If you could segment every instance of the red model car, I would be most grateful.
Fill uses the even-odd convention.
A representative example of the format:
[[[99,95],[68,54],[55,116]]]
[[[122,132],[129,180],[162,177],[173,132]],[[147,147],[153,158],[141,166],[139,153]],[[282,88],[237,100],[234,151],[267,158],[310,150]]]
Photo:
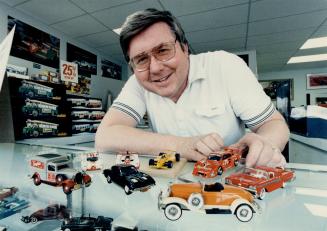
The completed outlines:
[[[254,168],[247,168],[241,173],[236,173],[229,176],[225,178],[225,183],[231,185],[237,186],[247,190],[253,193],[257,198],[262,199],[265,197],[266,192],[270,192],[279,188],[283,188],[286,186],[286,182],[290,181],[295,179],[295,175],[293,171],[287,170],[277,167],[275,168],[263,166],[258,166]]]
[[[193,175],[197,176],[201,176],[207,178],[211,178],[222,174],[226,169],[237,166],[238,165],[242,155],[242,151],[240,149],[228,147],[225,147],[223,150],[216,152],[211,153],[208,157],[199,161],[194,165],[193,174]]]

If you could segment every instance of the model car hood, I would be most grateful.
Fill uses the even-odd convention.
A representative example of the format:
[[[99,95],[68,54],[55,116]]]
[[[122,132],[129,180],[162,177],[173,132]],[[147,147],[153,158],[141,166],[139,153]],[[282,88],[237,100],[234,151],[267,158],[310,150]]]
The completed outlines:
[[[230,176],[227,178],[233,181],[233,184],[240,184],[247,187],[251,185],[255,185],[260,183],[264,181],[264,179],[262,179],[251,176],[245,174],[242,174],[238,175]]]
[[[128,181],[135,184],[136,183],[147,183],[151,184],[154,183],[154,179],[150,176],[146,174],[142,173],[137,173],[139,174],[130,175],[132,176],[127,176]]]
[[[78,173],[78,170],[70,168],[65,168],[58,171],[60,173],[65,173],[65,174],[73,176],[74,174]]]

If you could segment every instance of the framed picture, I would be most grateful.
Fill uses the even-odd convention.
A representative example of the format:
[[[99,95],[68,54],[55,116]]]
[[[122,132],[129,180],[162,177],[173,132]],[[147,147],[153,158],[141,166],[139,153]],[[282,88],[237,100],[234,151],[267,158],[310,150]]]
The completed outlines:
[[[67,43],[67,61],[69,62],[73,62],[77,64],[78,64],[78,74],[88,76],[97,74],[97,56],[94,54],[69,43]]]
[[[121,74],[122,70],[121,66],[120,66],[116,64],[111,62],[111,61],[104,59],[102,59],[101,62],[102,77],[106,77],[115,79],[119,80],[123,79],[122,78]]]
[[[307,74],[307,89],[318,89],[327,88],[327,73],[319,73],[315,74]]]
[[[277,96],[277,91],[278,87],[280,87],[282,83],[288,80],[290,80],[290,92],[291,100],[295,99],[294,98],[294,83],[293,79],[275,79],[273,80],[259,80],[259,83],[262,85],[263,89],[268,96],[273,100],[276,100]]]
[[[13,26],[16,25],[16,28],[13,41],[10,55],[47,66],[55,68],[59,68],[59,61],[60,41],[58,38],[25,23],[10,16],[8,16],[8,30],[10,31]]]

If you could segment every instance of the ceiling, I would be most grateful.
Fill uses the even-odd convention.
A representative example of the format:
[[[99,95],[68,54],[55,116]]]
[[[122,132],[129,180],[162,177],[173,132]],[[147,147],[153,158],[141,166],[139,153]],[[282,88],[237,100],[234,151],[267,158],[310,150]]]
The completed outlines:
[[[169,10],[179,19],[185,31],[193,53],[197,53],[222,49],[230,51],[257,50],[258,73],[291,69],[325,67],[327,66],[327,61],[299,64],[286,64],[289,58],[293,56],[327,53],[327,47],[305,50],[298,50],[308,38],[327,36],[327,0],[55,0],[0,0],[9,6],[31,16],[66,35],[97,49],[101,53],[111,58],[118,63],[125,63],[119,44],[118,36],[111,30],[121,26],[126,16],[138,10],[152,7],[153,8]]]

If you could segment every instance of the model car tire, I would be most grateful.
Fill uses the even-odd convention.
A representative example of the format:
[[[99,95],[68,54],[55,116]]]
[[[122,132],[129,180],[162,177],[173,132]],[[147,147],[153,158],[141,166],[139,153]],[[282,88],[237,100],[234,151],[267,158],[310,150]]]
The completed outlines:
[[[33,178],[33,181],[36,186],[40,185],[41,184],[41,180],[39,175],[35,175]]]
[[[38,137],[39,136],[39,132],[37,131],[33,131],[32,133],[33,137]]]
[[[283,181],[282,184],[282,186],[280,187],[285,188],[287,184],[287,183]]]
[[[258,195],[258,198],[261,200],[265,197],[266,193],[266,191],[263,187],[263,190],[262,188]]]
[[[38,112],[37,110],[33,110],[32,113],[33,116],[36,117],[37,117],[39,113]]]
[[[167,164],[166,164],[168,168],[172,168],[173,166],[173,162],[172,161],[168,161]]]
[[[108,183],[112,183],[112,180],[109,174],[106,178],[106,179]]]
[[[34,96],[34,92],[30,91],[28,93],[27,91],[27,95],[29,98],[33,98]]]
[[[202,195],[199,193],[193,193],[189,196],[188,200],[187,200],[189,205],[194,209],[200,209],[202,208],[204,204],[204,200]]]
[[[124,190],[126,194],[126,195],[130,195],[132,193],[129,187],[127,186],[129,185],[125,185]]]
[[[32,216],[30,219],[32,224],[34,224],[38,222],[38,219],[36,217]]]
[[[68,185],[63,185],[63,192],[67,195],[71,194],[72,190],[71,189]]]
[[[153,159],[149,159],[149,166],[151,166],[155,165],[155,160]]]
[[[222,167],[219,167],[217,173],[217,175],[222,175],[223,174],[223,170]]]
[[[65,228],[64,231],[72,231],[68,228]]]
[[[251,220],[253,216],[253,211],[251,207],[249,205],[245,204],[242,204],[240,205],[236,208],[235,213],[236,217],[242,222],[247,222]]]
[[[170,221],[175,221],[179,219],[180,218],[182,214],[182,210],[180,206],[178,204],[172,203],[174,204],[169,204],[165,207],[164,212],[165,215],[167,219],[172,220]]]
[[[181,154],[177,153],[175,155],[175,159],[178,163],[180,160],[180,155]]]
[[[56,184],[58,184],[58,185],[62,183],[65,179],[66,178],[62,175],[57,175],[56,178]]]

